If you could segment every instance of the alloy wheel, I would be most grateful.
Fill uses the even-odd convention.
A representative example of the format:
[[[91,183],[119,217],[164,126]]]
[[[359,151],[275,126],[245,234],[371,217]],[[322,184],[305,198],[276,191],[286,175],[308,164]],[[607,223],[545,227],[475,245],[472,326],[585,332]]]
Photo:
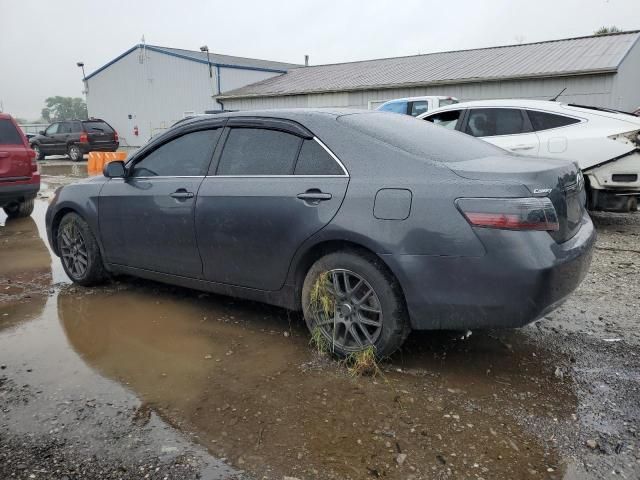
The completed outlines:
[[[315,325],[329,341],[333,347],[346,352],[355,352],[375,344],[382,332],[383,318],[382,309],[378,296],[370,284],[361,276],[351,271],[342,269],[335,269],[321,274],[312,293],[311,307]]]
[[[82,278],[86,273],[88,266],[88,254],[86,244],[81,232],[75,223],[69,223],[61,232],[61,243],[60,248],[63,261],[68,271],[73,278]]]

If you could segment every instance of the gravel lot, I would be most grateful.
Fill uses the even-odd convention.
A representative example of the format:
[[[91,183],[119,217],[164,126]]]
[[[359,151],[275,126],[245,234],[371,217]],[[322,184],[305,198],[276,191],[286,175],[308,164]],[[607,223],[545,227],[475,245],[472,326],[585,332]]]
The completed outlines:
[[[424,333],[411,334],[405,349],[384,365],[381,377],[352,378],[343,366],[311,350],[302,319],[277,308],[127,278],[94,290],[70,285],[58,261],[47,249],[43,222],[47,199],[53,188],[87,175],[85,165],[61,160],[43,163],[44,187],[32,218],[6,222],[0,213],[0,429],[0,478],[30,479],[183,478],[347,479],[546,478],[640,478],[640,389],[640,214],[593,214],[599,235],[590,273],[578,291],[560,309],[530,326],[516,330]]]

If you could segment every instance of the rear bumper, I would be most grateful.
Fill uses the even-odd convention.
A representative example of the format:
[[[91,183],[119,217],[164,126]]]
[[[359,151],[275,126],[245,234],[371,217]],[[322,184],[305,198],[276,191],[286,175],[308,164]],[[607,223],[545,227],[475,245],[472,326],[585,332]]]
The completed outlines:
[[[0,208],[14,202],[19,202],[35,198],[40,188],[40,173],[32,175],[30,180],[15,182],[8,182],[4,183],[0,181]]]
[[[596,238],[595,230],[589,217],[585,214],[581,230],[569,241],[558,244],[545,232],[520,232],[485,229],[476,229],[476,233],[488,251],[483,257],[463,257],[392,255],[382,255],[397,276],[403,288],[413,329],[462,329],[510,327],[520,327],[537,319],[559,306],[579,285],[588,271]]]
[[[116,151],[119,147],[119,142],[112,142],[114,143],[109,143],[98,145],[94,145],[87,143],[79,143],[78,145],[83,154],[86,154],[92,151],[105,152],[112,152]]]

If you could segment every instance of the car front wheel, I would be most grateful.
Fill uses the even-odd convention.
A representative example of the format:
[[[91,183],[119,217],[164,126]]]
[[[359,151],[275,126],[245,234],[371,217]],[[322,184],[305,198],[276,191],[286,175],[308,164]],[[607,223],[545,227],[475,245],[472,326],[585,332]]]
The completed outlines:
[[[57,244],[63,267],[66,273],[73,282],[86,286],[98,284],[106,280],[106,275],[98,244],[89,226],[84,219],[75,213],[68,213],[62,219],[57,230]]]
[[[305,278],[302,291],[302,304],[305,320],[314,339],[323,338],[329,350],[341,357],[372,347],[377,357],[382,358],[389,356],[401,346],[410,330],[404,301],[398,283],[375,256],[353,251],[331,253],[321,258],[313,264]]]
[[[83,154],[78,145],[70,145],[68,148],[68,155],[72,161],[76,162],[82,160],[83,158]]]

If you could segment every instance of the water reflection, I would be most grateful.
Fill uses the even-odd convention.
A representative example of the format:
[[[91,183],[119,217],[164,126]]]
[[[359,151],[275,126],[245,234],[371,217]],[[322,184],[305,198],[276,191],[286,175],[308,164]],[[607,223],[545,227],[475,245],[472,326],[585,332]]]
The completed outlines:
[[[143,282],[87,291],[64,288],[58,298],[58,315],[72,348],[93,368],[131,388],[144,402],[137,417],[143,423],[153,410],[173,425],[197,433],[199,440],[217,456],[226,456],[236,465],[258,474],[327,478],[360,478],[369,477],[406,478],[410,474],[429,477],[439,475],[518,478],[536,470],[538,477],[560,478],[562,469],[555,453],[513,419],[524,414],[565,418],[575,407],[575,399],[567,388],[551,382],[540,360],[551,352],[536,352],[519,339],[518,333],[505,339],[490,335],[476,335],[463,342],[450,334],[415,336],[409,343],[409,352],[396,358],[383,379],[352,379],[335,363],[316,358],[307,346],[308,337],[299,320],[290,323],[284,310]],[[398,465],[398,454],[408,454],[402,465]]]

